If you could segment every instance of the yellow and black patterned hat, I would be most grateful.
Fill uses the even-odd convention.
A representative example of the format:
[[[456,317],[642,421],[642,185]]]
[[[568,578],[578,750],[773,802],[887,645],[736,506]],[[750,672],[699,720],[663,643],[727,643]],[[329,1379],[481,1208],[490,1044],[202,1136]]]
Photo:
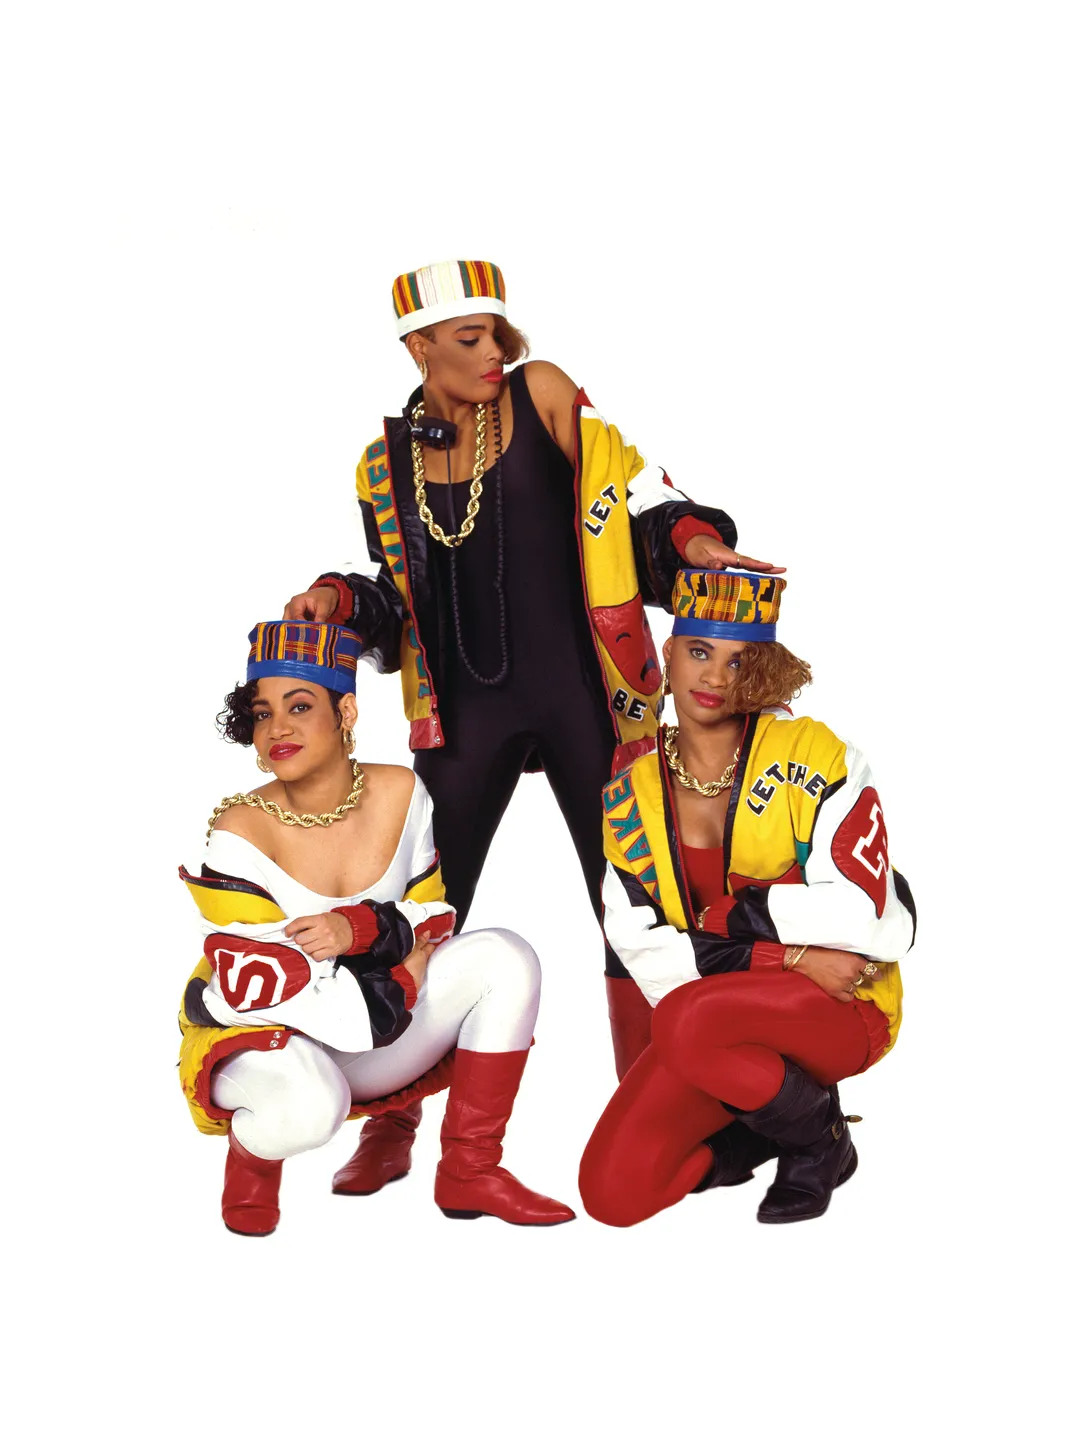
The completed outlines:
[[[730,569],[721,571],[683,570],[677,574],[673,593],[674,635],[700,636],[748,641],[775,641],[780,599],[786,584],[783,578]]]
[[[402,337],[415,330],[452,318],[480,312],[506,317],[505,286],[501,272],[494,264],[484,261],[462,261],[433,264],[399,276],[393,284],[393,300],[398,336]]]

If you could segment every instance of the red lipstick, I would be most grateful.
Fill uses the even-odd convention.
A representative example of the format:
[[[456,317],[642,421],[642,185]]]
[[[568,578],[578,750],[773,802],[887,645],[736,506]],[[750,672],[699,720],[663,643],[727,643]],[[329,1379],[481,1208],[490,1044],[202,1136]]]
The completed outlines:
[[[290,758],[302,750],[300,745],[289,743],[281,743],[272,746],[268,753],[271,760],[280,760]]]
[[[708,709],[717,709],[724,705],[724,698],[716,694],[697,691],[693,690],[690,694],[701,707]]]
[[[503,377],[503,371],[500,367],[500,369],[489,371],[480,377],[487,382],[500,382]]]

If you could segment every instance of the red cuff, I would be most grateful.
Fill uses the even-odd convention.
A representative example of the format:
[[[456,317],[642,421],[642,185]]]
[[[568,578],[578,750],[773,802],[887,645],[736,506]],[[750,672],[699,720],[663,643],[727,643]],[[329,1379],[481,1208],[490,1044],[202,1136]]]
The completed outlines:
[[[453,910],[449,910],[441,914],[434,916],[420,924],[414,932],[417,937],[427,936],[433,945],[437,946],[453,935],[456,917]]]
[[[351,927],[352,937],[350,948],[343,953],[352,955],[362,953],[370,948],[379,933],[379,925],[374,911],[366,904],[339,907],[331,911],[344,917]]]
[[[687,545],[697,534],[711,537],[722,543],[723,539],[713,525],[692,516],[683,516],[671,529],[671,540],[679,556],[684,560]]]
[[[403,988],[405,1000],[405,1009],[408,1011],[412,1010],[417,1000],[418,990],[410,974],[402,964],[392,968],[390,973],[395,982]]]
[[[719,935],[724,938],[729,938],[727,919],[729,912],[734,908],[737,902],[733,895],[723,895],[706,908],[704,915],[703,932]]]
[[[786,948],[784,944],[760,940],[753,943],[749,970],[782,970],[784,966],[784,960]]]
[[[331,586],[337,589],[339,596],[339,601],[335,611],[327,620],[334,624],[347,625],[353,616],[353,592],[345,580],[341,577],[332,573],[328,573],[317,578],[309,589],[312,590],[322,586]]]

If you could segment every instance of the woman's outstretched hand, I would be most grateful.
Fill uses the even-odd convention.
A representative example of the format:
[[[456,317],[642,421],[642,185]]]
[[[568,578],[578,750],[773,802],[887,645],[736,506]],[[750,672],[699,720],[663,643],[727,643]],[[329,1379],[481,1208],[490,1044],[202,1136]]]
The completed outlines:
[[[311,959],[317,962],[348,953],[353,939],[353,930],[348,920],[343,915],[330,911],[324,913],[297,918],[285,927],[284,933]]]
[[[712,536],[697,534],[690,539],[685,548],[685,557],[690,565],[706,569],[715,570],[725,567],[739,567],[767,574],[781,574],[786,568],[739,553],[736,549],[718,541]]]
[[[335,612],[339,603],[339,593],[337,588],[329,586],[319,586],[292,597],[283,610],[283,620],[322,622],[327,621]]]
[[[413,949],[410,954],[403,962],[403,967],[409,974],[418,991],[426,978],[428,960],[436,947],[431,943],[428,935],[418,935]]]
[[[793,967],[794,971],[804,974],[835,1000],[846,1002],[852,1002],[858,978],[862,976],[864,967],[868,962],[864,957],[850,952],[819,947],[809,947]]]

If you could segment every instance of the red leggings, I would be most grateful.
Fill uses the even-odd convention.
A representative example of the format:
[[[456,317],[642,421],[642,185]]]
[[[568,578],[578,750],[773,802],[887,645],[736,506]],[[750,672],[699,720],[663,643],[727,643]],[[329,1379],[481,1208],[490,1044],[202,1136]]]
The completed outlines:
[[[869,1002],[838,1003],[803,975],[758,971],[710,977],[677,988],[660,1003],[652,1016],[652,1044],[631,1067],[597,1123],[582,1157],[579,1180],[583,1203],[590,1216],[609,1225],[629,1227],[682,1199],[709,1170],[713,1156],[703,1140],[733,1120],[724,1103],[749,1111],[769,1102],[781,1088],[785,1073],[783,1056],[795,1062],[825,1086],[862,1071],[875,1057],[874,1017],[885,1019]]]

